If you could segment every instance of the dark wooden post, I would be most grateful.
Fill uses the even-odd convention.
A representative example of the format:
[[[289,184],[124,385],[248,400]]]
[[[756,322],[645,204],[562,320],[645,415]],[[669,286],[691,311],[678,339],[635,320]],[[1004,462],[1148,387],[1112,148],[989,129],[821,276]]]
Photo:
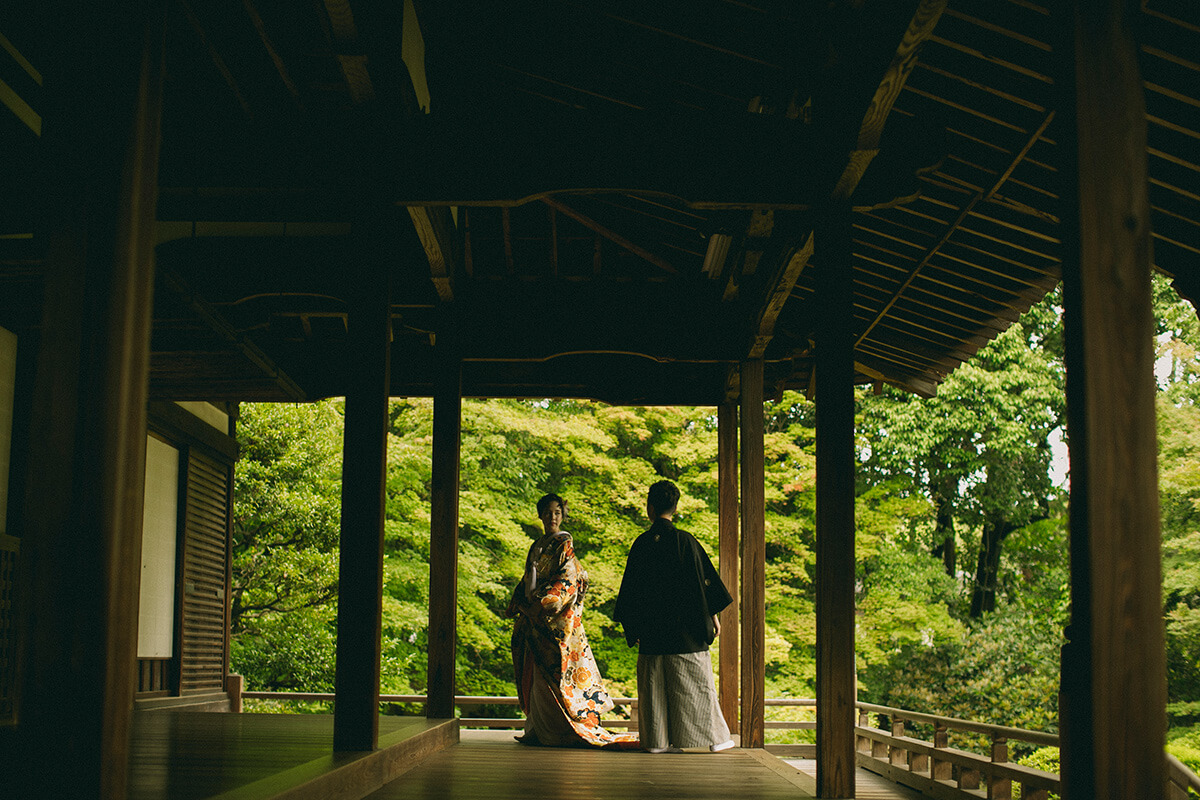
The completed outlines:
[[[741,491],[742,501],[741,532],[742,537],[741,610],[741,714],[740,725],[741,747],[764,747],[765,675],[765,547],[763,363],[760,359],[742,362],[740,380],[741,401],[740,416]]]
[[[125,3],[115,9],[59,3],[46,12],[53,21],[58,54],[45,71],[47,95],[43,142],[52,201],[43,218],[49,248],[45,268],[45,301],[30,423],[28,470],[19,572],[21,625],[16,752],[5,753],[10,773],[4,787],[19,797],[123,798],[127,796],[129,748],[137,674],[136,658],[150,329],[154,268],[153,255],[163,64],[163,19],[149,4]]]
[[[855,492],[853,357],[853,285],[850,267],[850,218],[848,210],[827,216],[817,234],[822,318],[817,334],[815,371],[816,437],[816,622],[817,626],[816,679],[817,797],[826,798],[854,797],[855,786],[854,719],[856,692],[854,656]]]
[[[378,748],[378,703],[380,678],[384,519],[391,340],[390,276],[376,231],[368,230],[359,234],[359,278],[348,318],[348,356],[352,359],[345,398],[342,503],[335,682],[334,745],[335,751],[364,751]]]
[[[426,715],[430,718],[446,719],[455,717],[455,689],[459,468],[461,420],[461,363],[453,332],[452,322],[440,325],[437,333],[434,402],[431,509],[430,574],[428,678]]]
[[[1156,463],[1155,389],[1151,340],[1153,328],[1150,277],[1152,261],[1147,181],[1145,108],[1133,24],[1139,4],[1117,0],[1089,3],[1075,0],[1064,19],[1062,72],[1064,236],[1063,285],[1071,480],[1070,513],[1072,616],[1063,653],[1061,718],[1063,794],[1066,799],[1162,797],[1164,782],[1165,657],[1161,596],[1160,537]]]
[[[721,632],[719,641],[718,692],[722,712],[731,731],[738,731],[739,674],[738,597],[738,539],[739,529],[737,447],[738,424],[737,405],[731,401],[718,406],[718,471],[719,569],[722,580],[733,598],[733,602],[720,614]]]

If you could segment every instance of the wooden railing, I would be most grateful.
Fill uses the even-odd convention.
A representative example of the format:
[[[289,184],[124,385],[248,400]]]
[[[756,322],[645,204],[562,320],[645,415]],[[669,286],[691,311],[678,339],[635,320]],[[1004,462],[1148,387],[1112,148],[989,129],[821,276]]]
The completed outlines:
[[[1050,792],[1060,792],[1060,779],[1056,774],[1009,762],[1009,741],[1019,741],[1040,746],[1059,746],[1057,735],[945,717],[866,703],[858,703],[857,747],[858,765],[933,797],[986,797],[990,800],[1010,800],[1014,783],[1020,786],[1022,800],[1047,800]],[[983,735],[990,743],[988,756],[950,747],[950,731]],[[906,723],[925,724],[933,729],[932,742],[906,735]],[[884,729],[869,726],[871,713],[888,719]]]
[[[282,692],[241,691],[240,698],[284,701],[329,702],[335,700],[335,695],[331,693]],[[463,716],[459,718],[459,725],[466,727],[501,729],[513,729],[524,728],[524,717],[492,718]],[[483,705],[518,705],[518,698],[511,696],[471,696],[457,695],[455,699],[455,706],[468,709]],[[637,698],[612,697],[617,707],[630,707],[630,719],[615,718],[602,720],[602,726],[637,729],[636,712]],[[424,695],[380,694],[380,703],[425,703],[428,698]]]
[[[1059,747],[1058,735],[923,713],[862,702],[855,704],[859,714],[856,729],[857,765],[935,798],[1009,800],[1018,785],[1022,800],[1046,800],[1051,793],[1060,794],[1060,775],[1009,762],[1009,742],[1022,742],[1042,747]],[[1187,800],[1189,789],[1200,795],[1200,778],[1176,758],[1167,753],[1167,800]],[[288,701],[333,701],[336,695],[325,693],[244,691],[236,698],[230,700],[253,699]],[[524,718],[495,718],[463,716],[459,721],[464,727],[512,729],[524,727]],[[455,696],[455,705],[464,710],[483,705],[517,705],[517,698],[509,696]],[[983,736],[988,743],[986,756],[950,746],[951,732]],[[630,719],[614,718],[601,721],[607,727],[637,729],[637,698],[612,697],[617,706],[629,708]],[[769,720],[764,723],[770,729],[814,730],[816,725],[813,720]],[[816,700],[804,698],[767,698],[765,706],[815,708]],[[425,695],[380,695],[381,703],[425,703]],[[933,730],[931,742],[910,735],[909,726],[923,725]],[[873,714],[884,727],[873,727],[870,723]],[[231,689],[241,681],[230,681]]]

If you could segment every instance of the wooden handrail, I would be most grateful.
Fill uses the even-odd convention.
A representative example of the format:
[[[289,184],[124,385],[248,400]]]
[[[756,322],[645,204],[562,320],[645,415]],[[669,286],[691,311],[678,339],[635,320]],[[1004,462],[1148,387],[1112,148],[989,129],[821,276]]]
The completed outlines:
[[[1178,788],[1178,793],[1169,797],[1174,800],[1174,797],[1185,798],[1189,796],[1188,789],[1200,793],[1200,777],[1176,757],[1168,752],[1167,756],[1168,778],[1169,782],[1173,788]]]
[[[898,717],[906,721],[918,722],[937,726],[942,725],[950,729],[976,733],[992,737],[1000,736],[1006,739],[1026,742],[1043,746],[1059,747],[1059,737],[1054,734],[936,715],[862,702],[855,703],[859,709],[892,717]]]

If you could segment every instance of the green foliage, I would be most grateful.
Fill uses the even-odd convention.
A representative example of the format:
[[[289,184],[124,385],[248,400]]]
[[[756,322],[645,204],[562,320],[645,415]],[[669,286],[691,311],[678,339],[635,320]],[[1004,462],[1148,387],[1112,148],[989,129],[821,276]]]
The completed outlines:
[[[231,661],[235,670],[246,678],[248,690],[284,690],[318,692],[333,692],[334,681],[335,610],[325,606],[262,615],[250,626],[231,638]]]
[[[1034,750],[1030,753],[1014,760],[1020,765],[1056,774],[1060,773],[1060,752],[1058,747],[1043,747]],[[1020,785],[1013,785],[1013,800],[1021,800]],[[1056,793],[1050,792],[1047,800],[1059,800],[1060,796]]]
[[[1200,396],[1200,324],[1191,305],[1180,299],[1167,282],[1157,277],[1154,284],[1156,319],[1156,353],[1158,357],[1160,390],[1157,400],[1160,504],[1162,519],[1163,586],[1169,714],[1173,724],[1187,725],[1196,721],[1200,694],[1200,404],[1196,403]]]
[[[903,658],[892,659],[895,671],[878,683],[883,704],[969,720],[1049,732],[1057,731],[1058,668],[1061,628],[1055,619],[1031,613],[1020,606],[1007,606],[975,622],[959,639],[946,639],[924,647],[910,646],[903,651]],[[1020,743],[1013,743],[1014,755],[1021,755]]]
[[[235,474],[233,536],[232,632],[255,630],[256,620],[266,616],[326,605],[336,596],[338,534],[340,526],[341,403],[328,401],[314,404],[244,404],[238,422],[238,440],[242,452]]]

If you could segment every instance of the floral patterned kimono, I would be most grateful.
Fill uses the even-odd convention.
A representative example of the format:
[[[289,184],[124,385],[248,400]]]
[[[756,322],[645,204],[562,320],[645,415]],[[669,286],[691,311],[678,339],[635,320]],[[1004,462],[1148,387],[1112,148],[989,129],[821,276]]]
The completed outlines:
[[[604,688],[582,622],[583,599],[587,588],[587,576],[575,556],[571,535],[561,532],[541,536],[530,548],[522,581],[516,586],[507,613],[515,619],[512,641],[512,652],[521,709],[527,716],[526,735],[519,740],[533,744],[590,746],[634,749],[638,747],[637,734],[613,734],[600,725],[600,715],[615,706]]]

